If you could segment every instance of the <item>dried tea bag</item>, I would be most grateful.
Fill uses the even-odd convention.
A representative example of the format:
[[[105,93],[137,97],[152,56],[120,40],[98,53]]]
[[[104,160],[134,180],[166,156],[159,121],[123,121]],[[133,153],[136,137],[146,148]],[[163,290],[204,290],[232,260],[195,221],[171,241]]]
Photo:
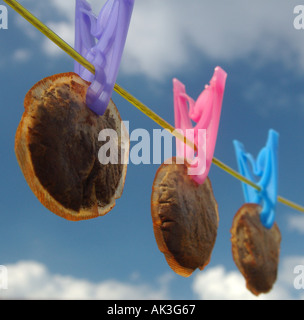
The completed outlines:
[[[279,261],[281,235],[278,227],[275,222],[270,229],[264,227],[261,221],[260,216],[262,209],[260,205],[252,203],[246,203],[239,209],[234,218],[231,230],[232,254],[237,267],[245,278],[247,288],[255,295],[269,292],[272,288],[276,280]]]
[[[128,156],[129,146],[129,138],[128,133],[112,100],[103,116],[98,116],[86,106],[86,93],[90,84],[72,72],[50,76],[38,82],[26,95],[24,102],[25,109],[15,137],[15,151],[17,159],[26,180],[33,192],[44,206],[54,213],[68,220],[79,220],[88,219],[104,215],[115,206],[115,200],[122,195],[127,169],[127,161],[122,161]],[[101,161],[98,157],[98,153],[105,141],[99,141],[99,134],[104,129],[113,129],[117,134],[117,139],[111,142],[118,151],[118,162],[114,164]]]
[[[201,270],[209,263],[211,255],[216,239],[219,220],[218,210],[218,206],[213,194],[211,183],[207,176],[203,184],[199,184],[192,179],[187,173],[189,164],[186,162],[182,164],[174,158],[172,158],[172,164],[162,164],[158,170],[155,177],[152,190],[151,205],[151,211],[153,223],[154,234],[159,250],[164,254],[168,264],[177,274],[187,277],[191,275],[195,269],[199,268]]]

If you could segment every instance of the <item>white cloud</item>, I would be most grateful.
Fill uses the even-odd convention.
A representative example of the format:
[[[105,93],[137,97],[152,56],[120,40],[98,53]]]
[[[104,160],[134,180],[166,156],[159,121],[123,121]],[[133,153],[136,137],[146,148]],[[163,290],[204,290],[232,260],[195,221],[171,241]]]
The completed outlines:
[[[293,27],[295,1],[273,0],[264,1],[258,0],[251,2],[240,0],[232,0],[228,2],[217,0],[209,1],[191,0],[186,3],[181,0],[146,0],[144,1],[135,1],[134,9],[122,64],[122,71],[133,74],[143,74],[158,80],[168,75],[172,75],[182,68],[192,67],[194,63],[193,48],[198,52],[220,61],[235,61],[253,54],[260,59],[283,61],[286,64],[293,65],[298,64],[304,67],[304,48],[302,44],[302,33]],[[48,5],[56,9],[64,21],[45,21],[65,40],[69,43],[73,43],[74,33],[74,0],[61,1],[55,0],[42,7],[46,10]],[[106,1],[91,0],[93,10],[96,14]],[[43,49],[52,56],[55,52],[50,44],[43,43]]]
[[[198,298],[204,300],[240,300],[259,299],[249,292],[246,288],[244,279],[240,273],[236,271],[226,271],[225,266],[216,266],[196,275],[193,284],[193,289]]]
[[[89,299],[100,299],[104,300],[113,299],[117,300],[140,299],[168,299],[168,285],[172,278],[165,275],[159,279],[154,286],[143,284],[126,283],[115,280],[108,280],[98,283],[94,283],[84,279],[78,279],[74,277],[50,273],[47,268],[43,264],[33,261],[20,261],[20,262],[6,266],[8,271],[8,289],[0,289],[0,297],[5,298],[30,299],[80,299],[84,300]]]
[[[242,0],[234,0],[226,2],[216,0],[207,2],[198,0],[188,1],[186,6],[184,1],[178,0],[157,1],[153,0],[135,2],[134,14],[132,18],[130,30],[124,54],[125,63],[121,67],[127,72],[141,72],[154,78],[159,79],[181,68],[189,67],[194,64],[192,51],[194,47],[198,52],[220,61],[236,61],[254,53],[264,59],[277,60],[282,60],[289,63],[290,56],[295,53],[299,55],[299,62],[304,61],[304,50],[299,44],[301,35],[295,31],[293,27],[292,2],[272,0],[264,1],[259,0],[249,3]]]
[[[8,275],[8,289],[0,289],[0,298],[35,299],[65,299],[78,300],[76,299],[129,300],[170,299],[170,284],[175,280],[171,273],[165,274],[158,278],[153,285],[145,283],[142,281],[138,273],[131,274],[129,282],[122,282],[114,279],[110,279],[95,283],[84,279],[80,279],[70,276],[51,273],[46,266],[35,261],[20,261],[14,264],[7,265]],[[198,272],[192,277],[188,279],[196,298],[202,300],[235,300],[260,299],[264,300],[279,299],[304,299],[304,289],[297,290],[294,286],[295,279],[298,275],[294,273],[295,267],[299,265],[304,266],[304,256],[290,256],[282,259],[279,266],[278,278],[271,292],[267,294],[262,294],[257,297],[250,293],[246,288],[244,279],[238,270],[227,271],[225,267],[220,265],[213,267],[206,268],[204,271]],[[0,276],[0,286],[2,280]]]
[[[295,277],[294,270],[295,266],[300,265],[304,265],[304,256],[293,256],[284,258],[280,263],[277,280],[272,289],[268,294],[262,294],[257,297],[249,292],[246,288],[244,279],[239,271],[227,271],[224,266],[217,266],[206,270],[197,274],[194,279],[193,284],[193,290],[199,299],[218,300],[275,300],[304,299],[304,290],[296,290],[293,285]]]
[[[20,48],[15,50],[12,55],[13,60],[17,62],[23,62],[28,61],[31,55],[30,51],[27,49]]]
[[[304,216],[302,215],[295,215],[289,214],[288,217],[288,226],[291,231],[297,231],[301,234],[304,234]]]

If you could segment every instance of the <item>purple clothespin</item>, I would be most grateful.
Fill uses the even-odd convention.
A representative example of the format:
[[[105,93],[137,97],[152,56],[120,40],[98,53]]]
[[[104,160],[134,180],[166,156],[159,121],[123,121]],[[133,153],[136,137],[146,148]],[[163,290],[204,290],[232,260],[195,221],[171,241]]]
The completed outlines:
[[[107,107],[113,91],[117,76],[126,39],[134,4],[134,0],[108,0],[103,7],[97,18],[92,12],[91,6],[84,0],[76,0],[75,31],[75,50],[95,66],[95,76],[90,72],[77,62],[75,62],[74,71],[85,80],[91,82],[91,84],[87,92],[87,106],[98,115],[103,115]]]
[[[205,88],[196,101],[186,94],[185,86],[177,79],[173,79],[174,93],[175,128],[181,132],[188,139],[196,145],[197,151],[195,158],[194,153],[192,148],[184,144],[184,142],[176,138],[177,156],[180,158],[186,158],[190,165],[188,172],[197,183],[202,184],[208,175],[211,166],[215,148],[224,92],[227,75],[225,71],[219,67],[216,67],[210,85],[206,85]],[[191,120],[197,123],[193,128]]]

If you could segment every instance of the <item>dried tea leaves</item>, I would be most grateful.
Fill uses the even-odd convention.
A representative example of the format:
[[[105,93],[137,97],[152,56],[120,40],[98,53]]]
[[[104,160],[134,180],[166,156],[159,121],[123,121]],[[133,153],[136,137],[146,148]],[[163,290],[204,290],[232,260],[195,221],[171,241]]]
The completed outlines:
[[[25,110],[17,130],[15,141],[15,150],[18,162],[25,177],[31,189],[43,205],[54,213],[68,220],[82,220],[102,216],[111,210],[115,205],[115,199],[119,198],[123,191],[127,167],[126,161],[121,160],[128,156],[129,146],[129,140],[128,133],[122,122],[118,111],[112,100],[103,116],[98,116],[86,106],[86,94],[89,83],[80,78],[77,74],[71,72],[51,76],[40,81],[27,93],[24,103]],[[116,131],[118,138],[115,142],[118,152],[118,164],[103,164],[98,157],[98,153],[102,145],[107,142],[98,141],[99,134],[102,129],[112,129]]]
[[[279,229],[276,223],[269,229],[265,228],[261,223],[259,214],[261,209],[259,205],[251,203],[247,203],[239,209],[234,218],[231,230],[232,254],[236,265],[245,278],[247,287],[253,294],[258,295],[261,293],[266,293],[271,290],[276,280],[279,260],[281,236]]]
[[[152,190],[151,205],[151,211],[155,238],[159,249],[164,254],[168,264],[177,274],[187,277],[197,268],[201,270],[209,263],[216,238],[219,219],[217,202],[214,197],[210,180],[207,178],[202,185],[197,184],[187,173],[188,164],[176,164],[176,158],[172,158],[172,164],[162,164],[158,170],[155,177]]]

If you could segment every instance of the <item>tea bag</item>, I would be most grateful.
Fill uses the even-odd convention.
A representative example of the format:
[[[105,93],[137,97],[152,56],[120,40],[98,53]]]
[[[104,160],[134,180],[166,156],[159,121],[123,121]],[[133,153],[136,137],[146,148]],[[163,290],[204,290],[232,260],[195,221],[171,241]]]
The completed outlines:
[[[203,184],[199,184],[192,179],[187,173],[189,165],[186,161],[183,165],[175,159],[177,158],[172,158],[172,164],[167,164],[163,163],[158,170],[155,177],[152,190],[151,205],[151,211],[155,238],[159,249],[165,256],[167,262],[174,272],[182,276],[189,277],[197,267],[201,270],[209,263],[211,255],[216,239],[219,220],[218,210],[218,206],[213,194],[211,183],[207,176]]]
[[[260,213],[262,209],[260,205],[252,203],[246,203],[239,209],[234,218],[231,230],[232,254],[237,267],[245,278],[247,288],[255,295],[269,292],[272,288],[276,280],[279,260],[281,236],[279,229],[276,223],[269,229],[264,227],[260,218]]]
[[[15,141],[15,152],[19,164],[27,182],[35,195],[44,206],[57,215],[69,220],[79,220],[88,219],[104,215],[115,206],[115,202],[122,194],[126,175],[129,146],[129,138],[128,133],[112,100],[111,99],[104,116],[99,116],[89,109],[86,104],[86,94],[90,83],[84,80],[75,73],[71,72],[50,76],[38,82],[26,95],[24,102],[25,109],[20,123],[17,130]],[[111,150],[117,150],[117,164],[107,163],[98,157],[100,149],[104,143],[111,143]],[[110,129],[117,133],[117,138],[110,141],[99,141],[99,134],[104,129]]]

